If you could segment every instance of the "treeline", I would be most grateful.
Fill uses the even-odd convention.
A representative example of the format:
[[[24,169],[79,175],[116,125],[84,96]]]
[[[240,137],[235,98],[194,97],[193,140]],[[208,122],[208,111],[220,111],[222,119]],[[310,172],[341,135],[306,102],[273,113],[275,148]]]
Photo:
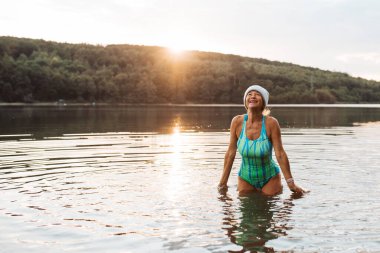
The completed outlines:
[[[0,102],[45,102],[63,99],[67,101],[84,102],[147,103],[241,103],[243,91],[251,84],[259,83],[266,87],[271,93],[270,103],[371,103],[380,102],[380,83],[359,78],[354,78],[346,74],[327,71],[291,64],[225,54],[191,51],[176,56],[163,47],[124,45],[99,46],[84,44],[71,44],[12,37],[0,37]]]

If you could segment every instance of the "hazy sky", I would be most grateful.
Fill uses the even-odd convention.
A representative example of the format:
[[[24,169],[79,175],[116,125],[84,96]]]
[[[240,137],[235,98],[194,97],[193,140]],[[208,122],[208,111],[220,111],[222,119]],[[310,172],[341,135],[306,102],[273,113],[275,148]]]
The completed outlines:
[[[165,0],[0,0],[0,36],[10,36],[36,38],[70,43],[155,45],[205,51],[219,52],[293,63],[327,70],[344,72],[351,75],[380,81],[380,0],[374,0]]]

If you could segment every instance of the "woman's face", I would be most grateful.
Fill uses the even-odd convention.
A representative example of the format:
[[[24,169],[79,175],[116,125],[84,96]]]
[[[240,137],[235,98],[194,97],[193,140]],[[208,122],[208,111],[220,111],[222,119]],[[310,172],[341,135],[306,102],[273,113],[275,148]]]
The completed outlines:
[[[245,99],[246,106],[248,109],[251,108],[259,108],[264,109],[264,106],[263,99],[260,93],[256,91],[251,91],[247,93],[246,100]]]

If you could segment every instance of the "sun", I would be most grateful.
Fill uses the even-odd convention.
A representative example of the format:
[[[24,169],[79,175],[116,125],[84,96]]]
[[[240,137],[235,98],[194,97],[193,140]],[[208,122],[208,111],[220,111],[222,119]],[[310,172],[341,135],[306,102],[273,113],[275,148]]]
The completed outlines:
[[[169,36],[167,37],[165,42],[163,43],[167,49],[169,54],[173,56],[180,57],[184,55],[186,51],[189,51],[194,45],[194,41],[185,35],[179,36],[181,35],[177,35],[175,36]]]
[[[183,55],[186,50],[179,46],[175,45],[171,46],[168,46],[167,48],[170,54],[174,56],[179,56]]]

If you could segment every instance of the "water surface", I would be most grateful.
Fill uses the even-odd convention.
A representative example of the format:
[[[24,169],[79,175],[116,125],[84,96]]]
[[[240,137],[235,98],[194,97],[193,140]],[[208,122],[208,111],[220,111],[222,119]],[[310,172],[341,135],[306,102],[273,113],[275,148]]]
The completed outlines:
[[[256,194],[240,198],[236,191],[236,177],[240,162],[238,155],[234,164],[227,194],[219,193],[216,188],[223,166],[223,159],[228,143],[228,129],[232,117],[243,111],[238,107],[201,107],[135,106],[122,108],[118,107],[10,107],[0,108],[0,188],[2,195],[0,201],[1,251],[8,252],[237,252],[253,251],[318,252],[380,252],[379,192],[380,130],[380,108],[335,107],[331,108],[285,107],[273,107],[272,114],[281,122],[284,145],[290,159],[293,173],[298,183],[310,189],[310,193],[304,197],[294,196],[286,188],[281,195],[270,198]]]

